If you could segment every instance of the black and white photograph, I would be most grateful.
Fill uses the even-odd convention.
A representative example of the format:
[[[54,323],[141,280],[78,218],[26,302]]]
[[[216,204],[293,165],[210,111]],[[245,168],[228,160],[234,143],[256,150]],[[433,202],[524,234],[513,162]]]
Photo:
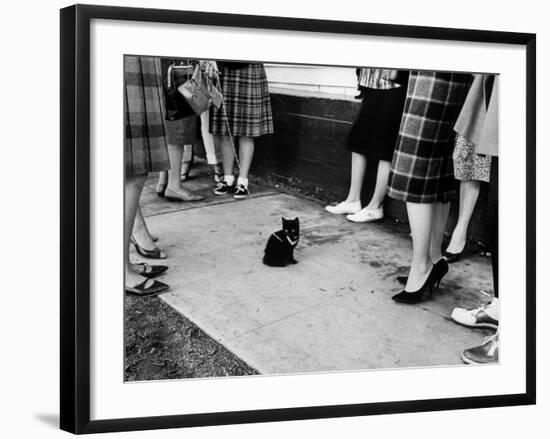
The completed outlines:
[[[550,28],[544,2],[461,1],[321,2],[234,0],[87,0],[86,4],[33,0],[7,3],[2,15],[3,153],[1,373],[2,437],[52,439],[82,434],[104,438],[245,439],[446,439],[544,437],[550,407],[548,289],[550,193],[549,104]]]
[[[534,405],[536,401],[536,35],[490,27],[421,26],[418,21],[376,22],[362,16],[353,21],[307,15],[262,16],[226,12],[77,5],[61,9],[61,176],[60,428],[73,434],[313,420],[375,416]]]
[[[257,375],[295,374],[405,368],[495,366],[499,364],[498,226],[499,72],[407,70],[390,66],[289,64],[246,60],[188,58],[184,50],[167,56],[125,54],[123,63],[124,135],[124,380],[130,382]]]

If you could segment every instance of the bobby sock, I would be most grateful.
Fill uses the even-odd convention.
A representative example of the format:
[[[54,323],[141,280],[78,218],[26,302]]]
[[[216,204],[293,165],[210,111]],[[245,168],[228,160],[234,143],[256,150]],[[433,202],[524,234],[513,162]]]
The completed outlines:
[[[230,186],[232,186],[234,183],[235,177],[232,175],[224,175],[224,181]]]
[[[246,178],[238,177],[237,184],[241,184],[245,186],[246,187],[248,187],[248,178]]]

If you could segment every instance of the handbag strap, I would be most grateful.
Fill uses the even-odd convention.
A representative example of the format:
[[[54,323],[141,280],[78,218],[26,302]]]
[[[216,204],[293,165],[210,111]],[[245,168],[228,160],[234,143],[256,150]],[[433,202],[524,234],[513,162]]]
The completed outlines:
[[[167,76],[167,81],[166,83],[168,90],[169,88],[170,90],[173,79],[172,77],[173,73],[173,65],[171,65],[168,67]]]
[[[187,79],[188,81],[190,78],[190,72],[192,65],[188,58],[187,63],[187,65],[181,65],[183,64],[178,65],[174,63],[171,64],[168,68],[167,77],[167,81],[166,86],[167,84],[168,89],[170,89],[172,85],[172,83],[175,83],[174,73],[174,69],[178,67],[186,67]]]

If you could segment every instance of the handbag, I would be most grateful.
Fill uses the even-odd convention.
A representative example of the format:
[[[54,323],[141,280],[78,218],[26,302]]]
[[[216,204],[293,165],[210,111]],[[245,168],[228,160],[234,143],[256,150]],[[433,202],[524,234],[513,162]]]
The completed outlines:
[[[165,119],[169,121],[174,121],[196,114],[183,96],[178,92],[178,88],[183,84],[189,80],[191,71],[194,68],[190,65],[177,65],[173,64],[168,67],[166,79],[164,83],[165,97]]]
[[[183,97],[187,103],[193,110],[196,115],[199,115],[206,111],[213,103],[218,109],[221,104],[223,98],[220,92],[214,85],[212,81],[207,76],[203,74],[199,65],[197,65],[191,78],[183,84],[178,87],[178,91]]]

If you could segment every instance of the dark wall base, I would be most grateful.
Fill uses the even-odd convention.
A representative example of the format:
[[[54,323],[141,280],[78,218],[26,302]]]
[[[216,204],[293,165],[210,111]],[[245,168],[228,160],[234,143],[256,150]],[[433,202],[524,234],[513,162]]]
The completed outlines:
[[[271,98],[275,129],[275,134],[257,139],[255,156],[252,169],[253,174],[263,179],[291,187],[306,195],[314,197],[326,202],[341,201],[346,197],[350,178],[350,152],[345,149],[346,138],[359,107],[359,101],[351,101],[326,98],[272,94]],[[482,189],[470,224],[469,240],[476,242],[486,242],[486,223],[487,185],[482,184]],[[386,216],[407,222],[405,204],[387,197],[384,205]],[[374,187],[377,163],[371,161],[367,166],[367,174],[362,194],[363,203],[368,203]],[[458,202],[452,202],[448,230],[452,231],[458,214]]]

